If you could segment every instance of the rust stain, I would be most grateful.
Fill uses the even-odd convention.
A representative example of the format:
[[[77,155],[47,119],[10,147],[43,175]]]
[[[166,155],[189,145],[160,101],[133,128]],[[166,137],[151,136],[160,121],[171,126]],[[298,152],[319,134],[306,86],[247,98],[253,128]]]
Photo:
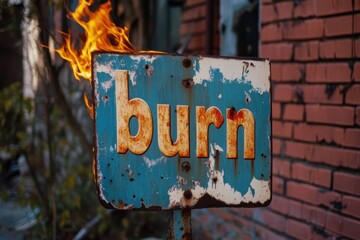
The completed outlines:
[[[237,158],[238,153],[237,149],[238,141],[238,127],[243,125],[244,129],[244,159],[254,159],[255,155],[254,148],[254,140],[255,122],[254,117],[251,111],[247,109],[242,109],[237,112],[234,108],[229,109],[229,107],[226,111],[227,119],[226,123],[227,127],[227,158]]]
[[[150,65],[146,64],[144,67],[146,71],[146,76],[149,77],[151,76],[154,71],[154,67]]]
[[[158,129],[158,144],[161,151],[165,156],[170,157],[174,156],[177,154],[182,157],[190,157],[190,149],[189,116],[189,106],[184,106],[178,105],[176,109],[177,117],[177,139],[174,143],[171,138],[171,134],[170,127],[166,127],[170,125],[170,106],[163,104],[158,104],[157,107]]]
[[[186,88],[190,88],[194,86],[194,80],[191,78],[187,78],[182,80],[182,85]]]
[[[216,150],[215,161],[215,170],[219,170],[219,166],[220,156],[220,151],[218,150]]]
[[[139,155],[143,154],[147,150],[150,145],[152,139],[153,127],[153,123],[152,118],[151,111],[147,103],[143,100],[139,98],[134,98],[129,101],[128,80],[128,72],[126,71],[120,70],[116,72],[116,99],[118,104],[116,104],[117,133],[117,153],[125,153],[129,150],[133,153]],[[136,117],[139,123],[137,135],[133,136],[131,134],[129,128],[129,122],[132,117]]]
[[[182,163],[182,170],[185,172],[189,172],[191,168],[191,164],[187,161],[186,161]]]
[[[182,60],[182,63],[185,68],[187,68],[191,67],[192,62],[191,59],[187,58],[186,58]]]
[[[119,200],[118,203],[118,207],[119,209],[123,209],[124,207],[124,202],[121,200]]]
[[[208,132],[210,124],[214,124],[216,128],[220,128],[223,123],[224,119],[219,109],[218,108],[213,106],[209,108],[205,111],[205,107],[201,106],[197,106],[196,109],[196,140],[197,144],[196,145],[196,149],[197,157],[202,158],[207,158],[209,154],[208,153]]]

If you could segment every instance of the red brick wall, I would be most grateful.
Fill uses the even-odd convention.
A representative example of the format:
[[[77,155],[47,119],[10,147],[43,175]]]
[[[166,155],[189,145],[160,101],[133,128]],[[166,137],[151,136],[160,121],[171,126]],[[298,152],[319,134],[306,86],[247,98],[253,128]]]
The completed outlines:
[[[194,228],[196,237],[242,239],[283,239],[287,238],[306,239],[321,239],[341,237],[360,239],[360,60],[360,0],[262,0],[261,19],[261,56],[271,59],[273,99],[272,109],[273,123],[273,197],[270,207],[259,209],[215,209],[194,211]],[[205,15],[204,1],[187,1],[184,12],[181,33],[185,34],[189,31],[204,31],[205,24],[195,17]],[[203,35],[199,34],[198,39],[190,44],[190,52],[202,54],[204,43]],[[200,26],[189,29],[185,23]]]
[[[286,0],[280,1],[262,0],[261,56],[271,59],[272,65],[273,113],[273,200],[268,208],[258,211],[257,215],[262,216],[263,222],[259,221],[260,217],[254,217],[254,210],[239,211],[243,221],[249,222],[248,231],[254,230],[259,224],[258,235],[262,238],[272,238],[274,234],[280,238],[293,237],[298,239],[323,238],[342,236],[355,239],[360,237],[360,79],[360,0],[310,0],[294,1]]]
[[[180,32],[180,37],[184,37],[189,34],[191,35],[191,39],[185,53],[194,54],[206,54],[206,39],[207,23],[206,18],[207,14],[206,0],[186,0],[183,7],[181,19]],[[212,40],[213,44],[212,50],[212,54],[218,55],[220,46],[219,43],[219,32],[218,28],[219,18],[219,0],[213,0],[213,17],[212,21],[213,29],[213,36]]]

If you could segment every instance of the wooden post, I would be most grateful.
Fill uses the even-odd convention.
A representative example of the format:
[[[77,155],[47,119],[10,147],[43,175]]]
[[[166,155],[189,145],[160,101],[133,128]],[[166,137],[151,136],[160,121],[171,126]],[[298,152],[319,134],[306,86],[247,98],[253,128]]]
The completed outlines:
[[[189,209],[183,209],[181,210],[174,210],[170,211],[168,237],[168,239],[179,240],[190,240],[192,239],[191,218],[191,210]]]

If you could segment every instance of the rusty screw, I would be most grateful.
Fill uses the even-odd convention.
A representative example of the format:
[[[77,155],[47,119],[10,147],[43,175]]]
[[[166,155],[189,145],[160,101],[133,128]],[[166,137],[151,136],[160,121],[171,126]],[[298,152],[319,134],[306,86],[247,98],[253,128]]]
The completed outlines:
[[[185,172],[189,172],[191,168],[191,166],[189,162],[186,161],[182,163],[182,170]]]
[[[194,84],[194,80],[191,78],[186,78],[188,79],[184,79],[183,78],[182,83],[185,88],[189,88],[193,86]]]
[[[191,59],[187,58],[186,58],[184,59],[183,59],[182,63],[185,68],[189,68],[190,67],[192,62]]]
[[[188,189],[184,191],[183,196],[187,199],[191,199],[192,198],[192,194],[191,190]]]

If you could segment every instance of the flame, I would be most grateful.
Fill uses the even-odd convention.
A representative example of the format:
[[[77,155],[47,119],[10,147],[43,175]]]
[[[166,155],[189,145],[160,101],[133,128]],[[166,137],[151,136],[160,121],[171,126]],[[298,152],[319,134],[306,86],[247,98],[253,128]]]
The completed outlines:
[[[68,61],[72,68],[74,75],[77,80],[83,78],[91,81],[91,54],[95,51],[107,51],[124,53],[125,52],[136,52],[127,35],[129,30],[126,27],[122,28],[115,25],[110,19],[111,3],[109,0],[105,3],[100,5],[93,13],[89,8],[93,3],[93,0],[85,1],[87,0],[80,0],[79,4],[74,12],[69,12],[67,17],[73,19],[84,29],[85,35],[85,40],[80,44],[82,45],[80,51],[78,48],[71,40],[71,32],[67,33],[64,33],[64,44],[60,49],[56,50],[62,58]]]
[[[76,10],[68,13],[67,17],[72,19],[82,27],[84,31],[84,36],[79,46],[78,42],[74,41],[71,30],[69,33],[62,33],[64,36],[64,43],[61,48],[57,49],[56,51],[61,57],[69,62],[73,71],[74,75],[77,80],[83,78],[91,82],[92,78],[91,59],[92,52],[99,51],[126,53],[135,53],[137,52],[127,36],[128,30],[126,27],[122,28],[115,25],[110,18],[110,13],[112,9],[111,3],[109,0],[98,7],[95,11],[91,11],[89,7],[93,4],[93,0],[80,0]],[[87,96],[84,93],[84,100],[91,117],[93,118],[94,114],[93,106],[90,106]],[[79,35],[73,34],[77,39],[79,39]]]

